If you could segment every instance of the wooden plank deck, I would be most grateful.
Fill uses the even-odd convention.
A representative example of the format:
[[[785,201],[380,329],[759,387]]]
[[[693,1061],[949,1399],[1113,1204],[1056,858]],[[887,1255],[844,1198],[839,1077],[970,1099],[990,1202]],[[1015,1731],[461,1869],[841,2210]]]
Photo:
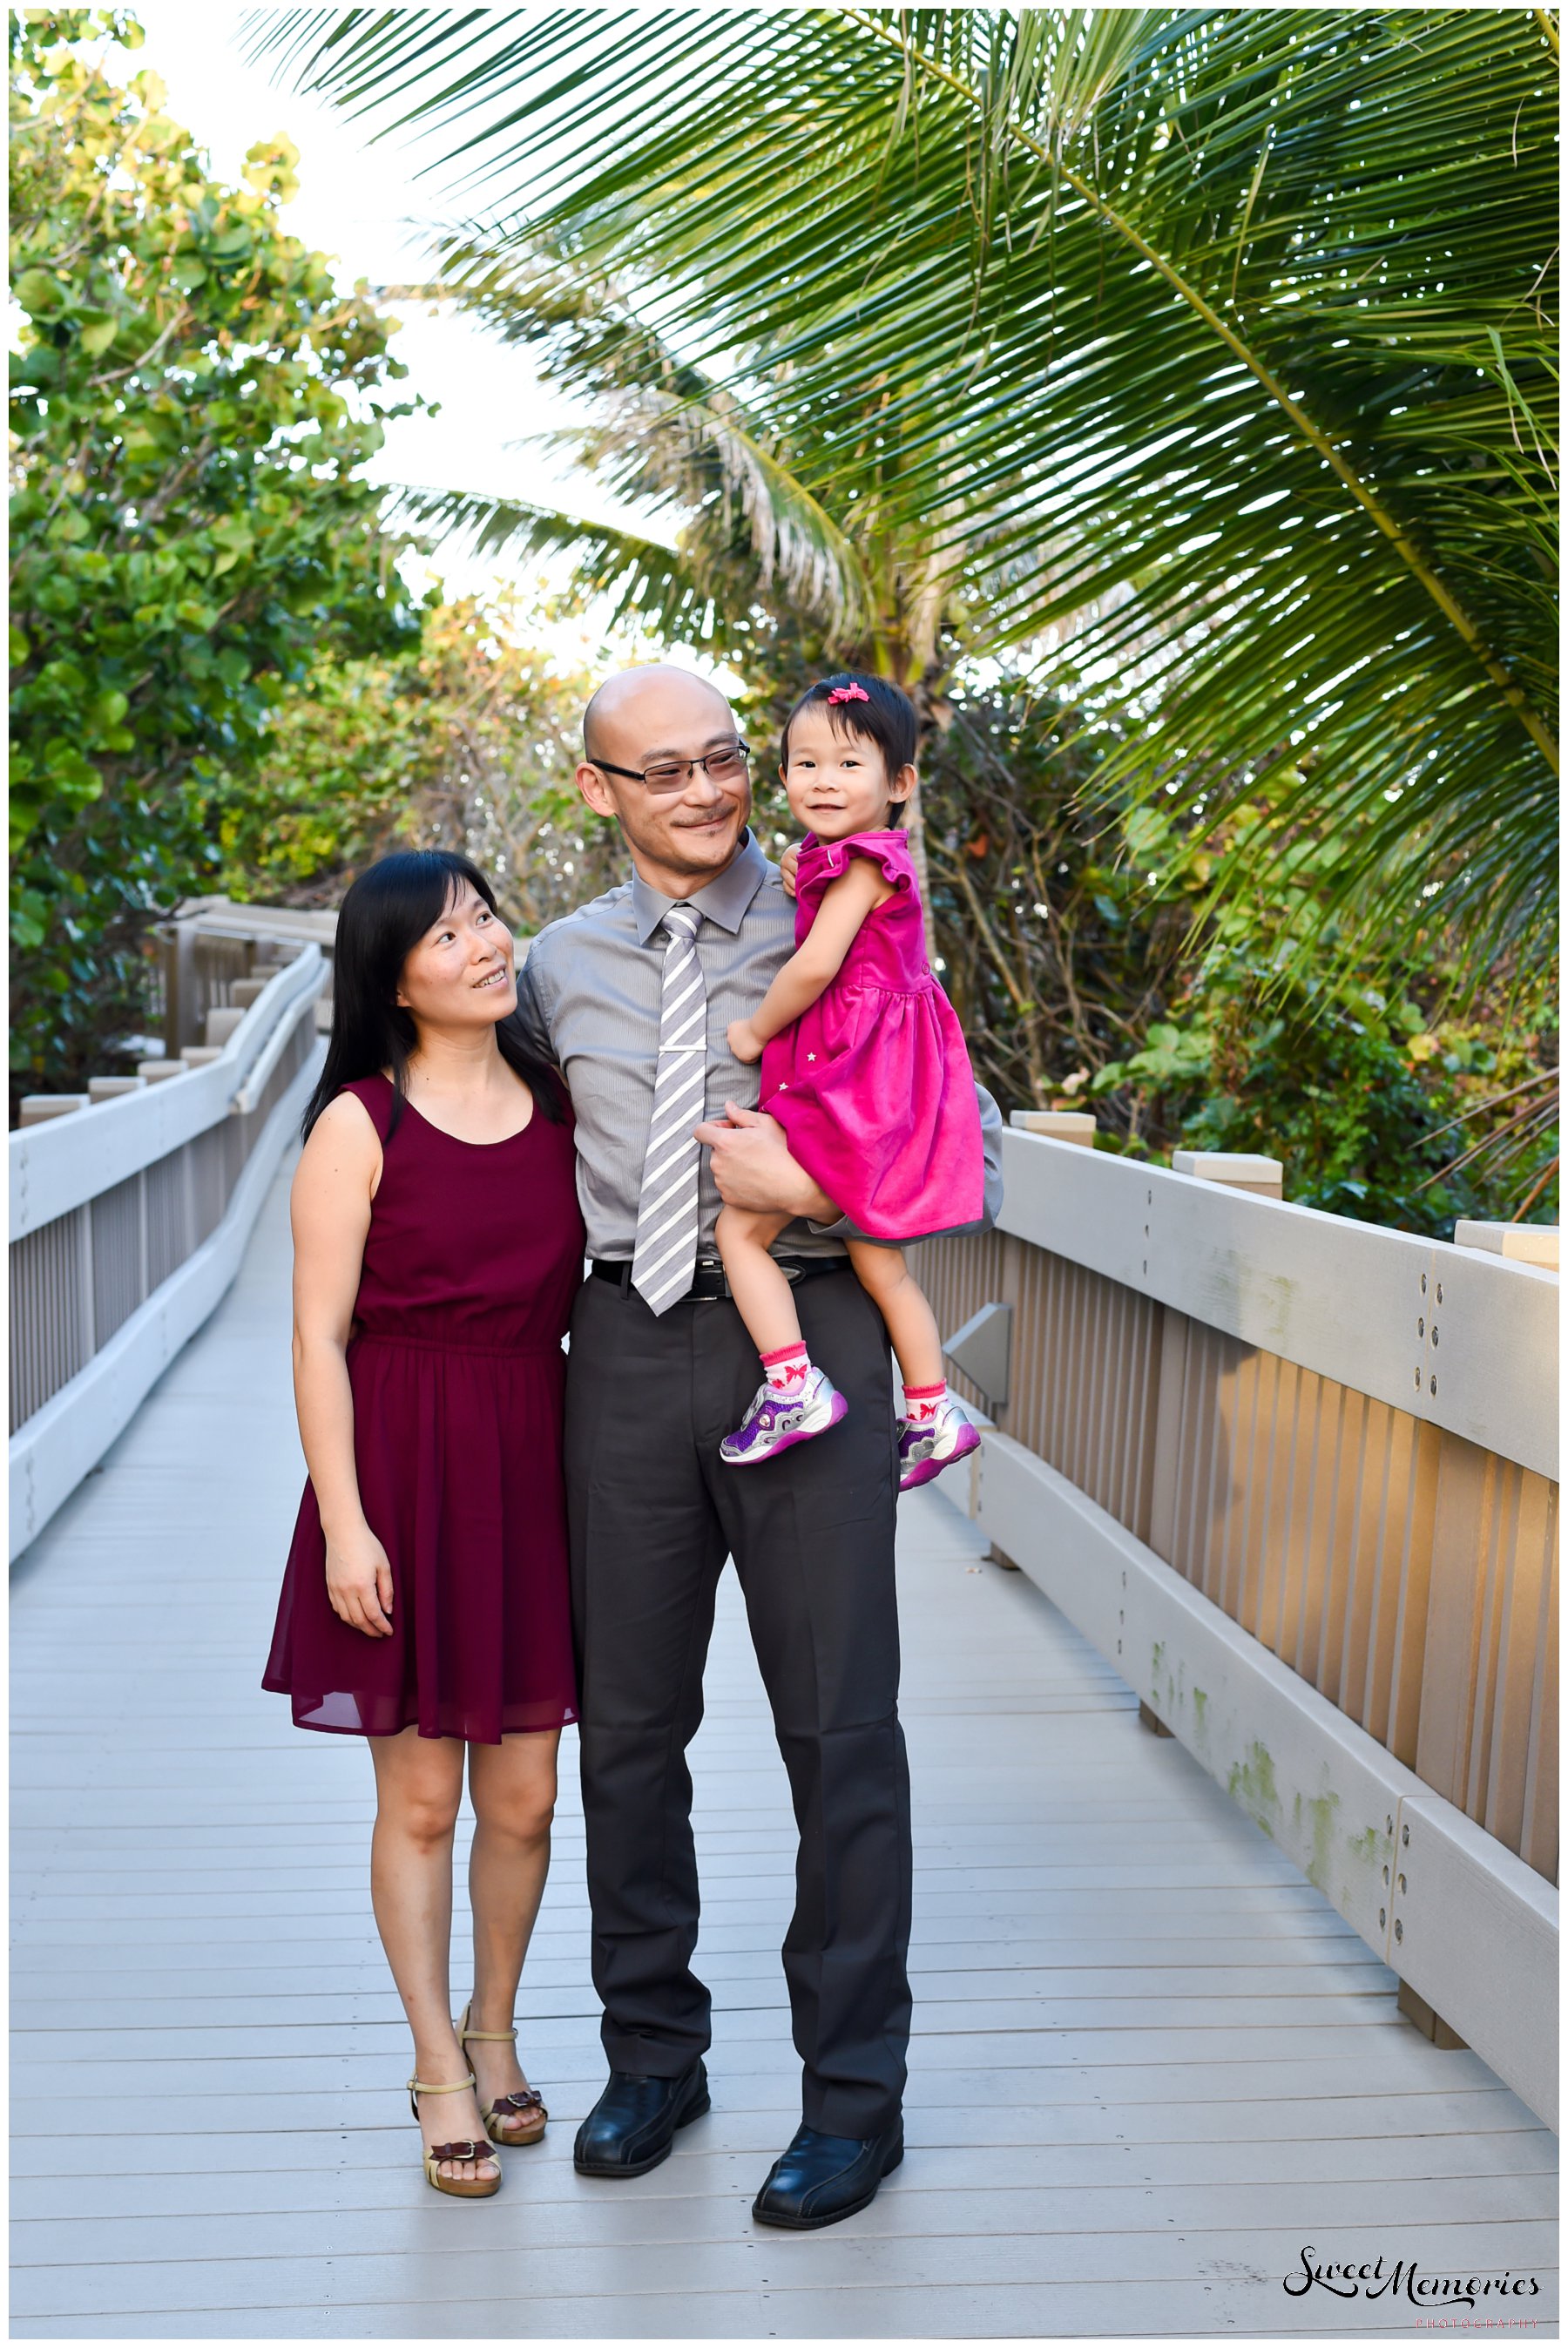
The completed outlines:
[[[279,1179],[236,1287],[109,1456],[23,1560],[15,1590],[14,2337],[944,2337],[1415,2332],[1411,2303],[1285,2294],[1305,2243],[1330,2260],[1418,2260],[1422,2272],[1538,2273],[1542,2294],[1506,2306],[1555,2333],[1555,2140],[1470,2052],[1438,2052],[1396,2015],[1392,1977],[1176,1745],[1144,1734],[1126,1688],[1027,1581],[983,1561],[973,1529],[936,1493],[905,1505],[900,1561],[917,1861],[908,2159],[869,2211],[826,2234],[794,2238],[753,2227],[748,2199],[799,2116],[777,1950],[790,1903],[791,1819],[732,1576],[726,1580],[695,1766],[705,1904],[701,1963],[716,1993],[712,2112],[651,2177],[619,2187],[575,2178],[570,2139],[603,2077],[587,1955],[575,1748],[568,1736],[556,1862],[519,2010],[526,2061],[553,2113],[545,2147],[509,2157],[503,2195],[477,2207],[439,2199],[424,2185],[403,2094],[407,2043],[367,1902],[371,1774],[358,1741],[299,1735],[257,1684],[302,1470],[289,1396],[286,1186]]]

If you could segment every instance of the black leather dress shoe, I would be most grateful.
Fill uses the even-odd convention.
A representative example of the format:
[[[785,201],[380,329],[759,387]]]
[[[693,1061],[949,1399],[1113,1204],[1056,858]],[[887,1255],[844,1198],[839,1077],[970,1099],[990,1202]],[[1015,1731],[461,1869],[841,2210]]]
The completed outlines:
[[[804,2125],[775,2164],[753,2206],[753,2218],[763,2223],[801,2230],[826,2227],[865,2209],[873,2200],[882,2179],[899,2166],[905,2152],[901,2120],[881,2134],[859,2140],[824,2134]]]
[[[579,2174],[609,2178],[635,2177],[654,2168],[670,2155],[675,2132],[710,2109],[710,2099],[704,2065],[700,2059],[686,2072],[674,2078],[642,2076],[612,2069],[605,2090],[577,2132],[573,2160]]]

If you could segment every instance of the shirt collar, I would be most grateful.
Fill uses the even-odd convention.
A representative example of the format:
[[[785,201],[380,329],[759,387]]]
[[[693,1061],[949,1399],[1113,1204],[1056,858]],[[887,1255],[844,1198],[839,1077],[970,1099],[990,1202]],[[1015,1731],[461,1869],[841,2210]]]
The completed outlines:
[[[686,901],[675,901],[654,890],[639,873],[632,876],[630,897],[639,944],[647,943],[673,903],[686,901],[733,936],[739,932],[744,915],[768,871],[767,860],[749,826],[743,832],[741,844],[730,865]]]

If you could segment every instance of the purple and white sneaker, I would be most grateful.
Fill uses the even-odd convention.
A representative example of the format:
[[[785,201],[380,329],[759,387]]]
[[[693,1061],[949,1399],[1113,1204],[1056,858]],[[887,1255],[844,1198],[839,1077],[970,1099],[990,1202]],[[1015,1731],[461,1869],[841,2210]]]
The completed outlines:
[[[724,1464],[746,1466],[764,1463],[788,1448],[828,1431],[845,1416],[849,1406],[821,1368],[811,1367],[798,1390],[786,1397],[772,1389],[765,1381],[759,1388],[740,1426],[720,1444],[720,1456]]]
[[[934,1479],[946,1468],[979,1447],[982,1437],[959,1404],[949,1395],[939,1403],[933,1416],[917,1426],[901,1422],[899,1429],[900,1491],[907,1490]]]

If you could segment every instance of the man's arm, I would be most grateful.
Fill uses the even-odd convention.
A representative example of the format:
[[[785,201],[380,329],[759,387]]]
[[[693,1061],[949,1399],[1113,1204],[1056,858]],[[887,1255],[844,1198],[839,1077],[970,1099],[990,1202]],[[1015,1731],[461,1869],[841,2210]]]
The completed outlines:
[[[542,1004],[538,977],[531,952],[518,973],[518,1002],[516,1011],[508,1016],[508,1022],[535,1056],[552,1065],[557,1061]]]
[[[865,1236],[845,1217],[823,1221],[833,1203],[791,1156],[783,1129],[771,1116],[726,1104],[729,1124],[711,1123],[696,1129],[696,1138],[710,1148],[715,1183],[725,1202],[762,1211],[784,1211],[809,1221],[816,1235],[846,1239]],[[989,1093],[977,1084],[985,1164],[984,1203],[979,1221],[954,1228],[966,1232],[993,1227],[1002,1205],[1000,1111]]]

